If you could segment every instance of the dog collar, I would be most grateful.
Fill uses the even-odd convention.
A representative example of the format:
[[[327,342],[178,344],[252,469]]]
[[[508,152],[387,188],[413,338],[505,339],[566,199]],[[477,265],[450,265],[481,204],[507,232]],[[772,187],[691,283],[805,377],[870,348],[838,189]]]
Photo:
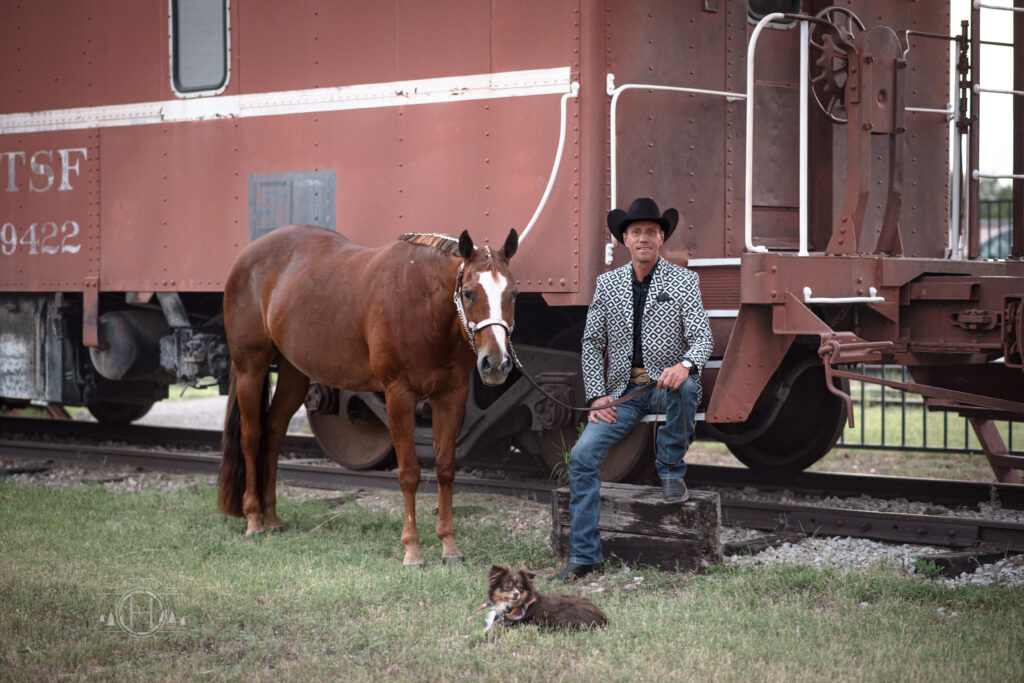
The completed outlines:
[[[506,619],[517,621],[524,618],[528,609],[536,600],[536,596],[531,593],[530,599],[524,604],[514,610],[510,611],[505,614]]]

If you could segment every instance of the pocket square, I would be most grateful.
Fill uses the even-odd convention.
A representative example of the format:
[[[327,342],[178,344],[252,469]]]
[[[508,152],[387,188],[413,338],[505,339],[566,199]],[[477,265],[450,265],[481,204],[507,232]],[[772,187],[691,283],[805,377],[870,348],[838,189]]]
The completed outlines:
[[[656,298],[656,302],[664,302],[671,301],[671,297],[668,293],[663,291],[658,294]]]

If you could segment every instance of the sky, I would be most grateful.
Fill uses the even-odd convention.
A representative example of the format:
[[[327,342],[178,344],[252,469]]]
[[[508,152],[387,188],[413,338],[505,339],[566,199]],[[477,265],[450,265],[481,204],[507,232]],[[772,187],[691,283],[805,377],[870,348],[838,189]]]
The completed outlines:
[[[980,169],[982,173],[1007,174],[1012,172],[1012,101],[1014,96],[982,92],[980,109],[982,117],[980,148]],[[1011,90],[1013,85],[1012,48],[982,45],[980,79],[981,86]],[[983,40],[1013,42],[1013,13],[999,10],[981,9],[981,35]],[[959,34],[961,20],[970,18],[972,0],[951,0],[951,35]],[[983,4],[1008,7],[1013,5],[1013,0],[982,0]],[[1002,183],[1011,182],[1003,179]]]

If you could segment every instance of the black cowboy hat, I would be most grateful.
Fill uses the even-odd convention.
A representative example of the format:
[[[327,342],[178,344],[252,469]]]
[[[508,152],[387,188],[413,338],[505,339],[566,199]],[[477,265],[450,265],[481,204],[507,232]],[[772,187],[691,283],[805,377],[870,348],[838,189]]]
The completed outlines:
[[[607,220],[608,226],[612,234],[619,242],[623,244],[623,233],[630,224],[640,221],[650,221],[659,224],[663,230],[665,239],[669,239],[677,224],[679,215],[677,209],[669,208],[662,214],[653,199],[644,197],[634,200],[627,212],[617,208],[608,213]]]

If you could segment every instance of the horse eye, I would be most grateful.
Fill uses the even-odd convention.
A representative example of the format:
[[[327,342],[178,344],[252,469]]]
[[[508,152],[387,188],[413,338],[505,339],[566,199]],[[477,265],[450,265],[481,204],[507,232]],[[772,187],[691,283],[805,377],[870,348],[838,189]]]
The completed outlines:
[[[467,302],[472,300],[472,292],[469,290],[463,290],[463,297]]]

